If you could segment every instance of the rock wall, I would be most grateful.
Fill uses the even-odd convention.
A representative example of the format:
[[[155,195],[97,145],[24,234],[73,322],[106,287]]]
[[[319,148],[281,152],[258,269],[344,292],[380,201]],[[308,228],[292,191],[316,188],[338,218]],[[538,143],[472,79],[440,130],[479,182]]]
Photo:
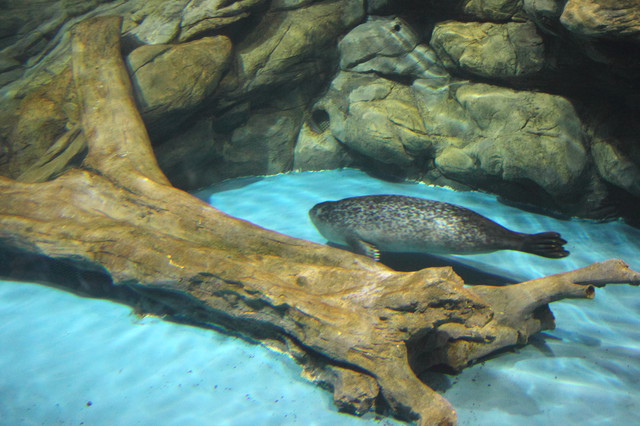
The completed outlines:
[[[161,0],[27,1],[7,1],[0,25],[0,174],[29,181],[46,180],[82,161],[84,139],[76,134],[77,110],[70,77],[69,30],[87,16],[121,15],[124,53],[134,84],[135,96],[153,141],[160,165],[174,184],[188,190],[237,176],[354,166],[397,179],[408,178],[465,189],[479,189],[565,214],[593,218],[624,216],[633,222],[640,193],[640,153],[637,118],[640,89],[640,6],[636,0],[469,0],[457,2],[373,0]]]

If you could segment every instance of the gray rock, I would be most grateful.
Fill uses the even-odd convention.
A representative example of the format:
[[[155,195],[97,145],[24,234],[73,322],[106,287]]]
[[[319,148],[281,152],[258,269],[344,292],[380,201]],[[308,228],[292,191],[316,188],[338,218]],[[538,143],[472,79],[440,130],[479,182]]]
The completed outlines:
[[[221,83],[220,104],[223,108],[241,102],[254,95],[263,94],[268,98],[272,97],[273,88],[294,87],[302,85],[315,93],[318,84],[322,83],[333,71],[333,60],[336,54],[336,43],[339,36],[364,19],[364,8],[362,0],[345,0],[341,1],[317,2],[303,8],[285,11],[268,12],[255,29],[237,46],[234,72],[229,74]]]
[[[246,124],[234,130],[230,138],[224,145],[222,149],[222,159],[224,163],[224,169],[225,177],[231,177],[253,175],[264,175],[275,174],[291,170],[293,163],[293,155],[296,138],[300,128],[300,111],[272,111],[270,112],[254,112]]]
[[[442,168],[444,173],[454,172],[472,177],[478,174],[497,177],[502,181],[516,183],[523,180],[533,182],[554,198],[557,203],[562,204],[562,198],[568,194],[579,192],[583,175],[588,165],[588,157],[583,143],[584,135],[581,123],[572,105],[564,98],[544,93],[517,91],[484,84],[469,84],[458,87],[455,93],[456,99],[465,109],[477,127],[477,136],[474,142],[462,148],[462,152],[450,152],[442,159],[436,159],[436,163]],[[465,172],[460,172],[463,165],[474,165]],[[465,159],[463,154],[467,155],[472,161]]]
[[[346,167],[353,165],[353,161],[343,146],[339,141],[334,138],[328,128],[322,130],[322,124],[317,122],[324,118],[310,118],[309,122],[305,123],[300,130],[295,147],[293,169],[300,171],[313,171],[334,169]],[[323,109],[314,110],[314,113],[321,116],[327,113]]]
[[[424,135],[429,142],[430,152],[437,153],[449,146],[463,146],[476,139],[476,127],[471,117],[455,97],[455,89],[468,83],[464,81],[453,82],[449,85],[440,85],[439,80],[427,79],[419,79],[412,84],[412,95],[421,112],[426,131]]]
[[[143,46],[133,51],[126,60],[131,74],[137,101],[142,114],[147,122],[165,127],[168,115],[173,114],[170,121],[174,124],[178,117],[198,106],[217,86],[229,64],[232,46],[230,40],[224,36],[217,36],[177,45],[153,45]]]
[[[330,90],[317,106],[324,109],[329,117],[331,133],[334,137],[353,150],[365,156],[386,164],[409,165],[414,159],[414,155],[428,144],[424,137],[425,130],[420,110],[413,100],[410,87],[372,75],[345,72],[341,72],[332,82]]]
[[[464,14],[465,13],[481,20],[505,21],[508,20],[521,11],[523,0],[465,0],[463,7]]]
[[[605,140],[601,139],[591,145],[591,154],[599,174],[603,179],[612,184],[623,189],[636,196],[640,197],[640,167],[616,147]]]
[[[184,8],[182,13],[181,30],[179,41],[183,41],[191,39],[200,34],[216,30],[249,16],[251,10],[266,0],[190,0]]]
[[[348,33],[339,43],[340,55],[340,67],[344,70],[351,70],[355,67],[366,62],[373,57],[397,57],[408,54],[417,46],[419,39],[417,34],[403,19],[396,18],[369,17],[368,21],[358,26]]]
[[[163,44],[175,42],[182,42],[193,39],[205,33],[210,33],[231,24],[248,17],[254,8],[264,2],[264,0],[159,0],[132,0],[137,6],[127,8],[126,13],[130,15],[130,20],[125,23],[124,29],[125,35],[134,37],[142,44]]]
[[[544,48],[542,38],[537,34],[535,25],[529,22],[521,23],[512,22],[504,24],[447,21],[437,24],[434,29],[431,41],[432,46],[442,61],[448,68],[459,69],[469,73],[488,78],[508,79],[529,76],[541,70],[544,64]]]
[[[419,38],[416,32],[411,28],[407,22],[399,18],[392,18],[370,17],[367,22],[355,28],[344,37],[339,44],[341,60],[340,65],[342,70],[360,72],[376,72],[386,75],[396,75],[411,76],[415,78],[441,78],[445,80],[442,84],[448,83],[448,73],[438,65],[436,56],[432,49],[425,45],[418,44]]]
[[[5,0],[0,3],[0,9],[2,12],[0,15],[0,50],[16,41],[15,35],[18,38],[26,36],[32,31],[52,19],[56,19],[63,14],[61,10],[61,0]]]

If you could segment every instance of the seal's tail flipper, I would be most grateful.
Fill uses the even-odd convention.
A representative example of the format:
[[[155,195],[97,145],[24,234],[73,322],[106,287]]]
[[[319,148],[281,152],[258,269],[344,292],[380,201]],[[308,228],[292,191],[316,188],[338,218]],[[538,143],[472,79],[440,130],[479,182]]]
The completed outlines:
[[[563,246],[568,242],[561,238],[560,234],[555,232],[545,232],[542,233],[526,235],[523,243],[521,251],[549,258],[562,258],[568,256],[569,252]]]
[[[374,244],[366,242],[358,238],[354,237],[347,238],[348,245],[353,249],[353,251],[359,254],[365,255],[371,258],[376,261],[379,261],[380,257],[380,252],[378,248]]]

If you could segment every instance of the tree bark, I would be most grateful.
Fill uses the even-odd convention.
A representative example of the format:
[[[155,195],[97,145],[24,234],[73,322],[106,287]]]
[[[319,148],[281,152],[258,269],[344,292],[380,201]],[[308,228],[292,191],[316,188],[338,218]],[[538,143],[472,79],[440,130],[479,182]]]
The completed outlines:
[[[454,424],[457,416],[448,401],[417,379],[416,372],[442,362],[459,369],[481,356],[509,345],[524,343],[531,334],[554,325],[546,303],[566,297],[593,297],[593,287],[610,282],[640,284],[640,276],[617,259],[574,271],[507,287],[467,287],[451,268],[431,268],[409,273],[396,272],[366,257],[278,234],[222,213],[189,194],[172,187],[156,163],[148,136],[134,102],[119,46],[121,18],[101,17],[79,23],[73,33],[73,73],[82,109],[82,127],[89,151],[82,168],[71,170],[49,182],[26,183],[0,177],[0,246],[73,262],[79,267],[107,272],[115,285],[126,286],[196,321],[222,325],[247,336],[286,348],[308,367],[308,374],[333,386],[335,399],[342,407],[362,414],[380,393],[398,416],[428,424]]]

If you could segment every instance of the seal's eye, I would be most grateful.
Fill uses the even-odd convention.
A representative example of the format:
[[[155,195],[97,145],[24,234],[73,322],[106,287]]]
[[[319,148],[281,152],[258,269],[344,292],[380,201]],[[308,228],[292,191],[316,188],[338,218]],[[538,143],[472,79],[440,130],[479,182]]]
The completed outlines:
[[[394,32],[398,32],[402,29],[401,28],[400,24],[395,24],[392,28],[392,29]]]

